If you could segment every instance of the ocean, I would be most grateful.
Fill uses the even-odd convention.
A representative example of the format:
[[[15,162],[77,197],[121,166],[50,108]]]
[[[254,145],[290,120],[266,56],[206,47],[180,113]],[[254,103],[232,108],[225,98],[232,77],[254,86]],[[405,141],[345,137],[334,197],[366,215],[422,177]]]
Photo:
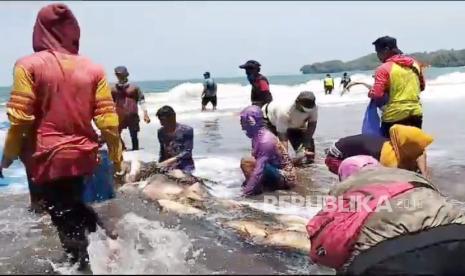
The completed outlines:
[[[120,204],[131,214],[124,218],[125,232],[139,231],[139,237],[130,244],[144,247],[144,254],[132,251],[125,255],[130,259],[137,258],[137,268],[127,260],[119,271],[123,273],[183,273],[194,274],[203,272],[212,273],[252,274],[265,273],[329,273],[325,269],[309,263],[307,256],[272,250],[241,241],[226,233],[219,233],[206,223],[188,219],[175,220],[156,214],[144,205],[135,201],[127,202],[118,198]],[[238,112],[250,103],[250,87],[245,77],[233,78],[215,78],[218,84],[218,111],[199,112],[202,79],[136,82],[145,93],[147,105],[152,122],[148,124],[141,122],[140,142],[142,150],[125,153],[125,160],[135,159],[149,161],[157,159],[159,148],[156,132],[160,124],[155,116],[156,110],[164,105],[170,105],[175,109],[179,122],[191,125],[194,129],[194,156],[197,175],[213,180],[210,188],[214,197],[247,201],[239,197],[243,179],[239,167],[240,158],[250,152],[250,141],[240,129]],[[424,109],[424,130],[432,135],[435,140],[428,150],[428,159],[434,180],[443,194],[460,204],[465,203],[465,144],[465,129],[462,128],[465,116],[465,67],[455,68],[429,68],[426,72],[426,89],[421,96]],[[46,218],[27,213],[28,191],[23,165],[16,161],[10,169],[4,171],[5,179],[0,179],[0,246],[5,249],[0,251],[0,273],[52,273],[48,258],[59,251],[57,239]],[[325,169],[323,150],[340,137],[359,133],[365,107],[368,102],[366,88],[358,85],[341,97],[339,83],[343,72],[331,75],[335,78],[336,88],[332,95],[324,95],[322,79],[324,74],[280,76],[268,76],[275,101],[292,102],[300,91],[309,90],[315,92],[319,109],[319,120],[315,136],[316,144],[316,163],[308,168],[313,183],[302,183],[323,193],[336,183],[336,178]],[[296,215],[310,219],[320,208],[306,209],[295,206],[280,207],[268,205],[259,201],[248,201],[249,205],[263,212]],[[0,137],[4,139],[8,126],[5,109],[9,88],[0,88]],[[373,82],[371,71],[349,72],[353,81]],[[159,241],[162,236],[171,247],[161,243],[160,247],[147,245]],[[187,257],[179,252],[195,252],[200,250],[196,257]],[[93,270],[98,272],[98,254],[94,255]],[[93,250],[98,250],[98,239],[90,243]],[[126,143],[130,143],[129,135],[126,131],[122,133]],[[72,273],[72,270],[57,270],[61,273]]]

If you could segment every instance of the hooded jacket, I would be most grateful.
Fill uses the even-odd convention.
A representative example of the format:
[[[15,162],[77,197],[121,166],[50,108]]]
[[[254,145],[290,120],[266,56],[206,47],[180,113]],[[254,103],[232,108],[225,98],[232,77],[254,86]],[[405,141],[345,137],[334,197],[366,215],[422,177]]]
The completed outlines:
[[[63,178],[88,175],[93,172],[97,164],[98,138],[91,124],[93,120],[102,133],[104,140],[108,143],[110,156],[118,171],[122,160],[121,147],[117,130],[118,121],[111,95],[111,91],[105,76],[103,68],[84,57],[78,55],[80,32],[79,25],[73,14],[65,4],[51,4],[41,9],[38,14],[33,33],[33,48],[35,53],[20,59],[15,64],[13,85],[10,99],[7,105],[7,112],[11,125],[5,142],[4,155],[10,159],[15,159],[20,155],[34,183],[39,184]]]
[[[385,61],[382,65],[378,67],[375,73],[375,82],[369,93],[369,98],[381,100],[386,92],[390,95],[387,103],[384,108],[382,118],[383,122],[394,122],[402,120],[412,116],[422,116],[422,110],[419,95],[425,88],[425,82],[423,74],[419,64],[411,57],[400,54],[391,57]]]
[[[433,142],[433,138],[420,129],[415,127],[396,124],[390,128],[390,142],[385,142],[382,148],[380,158],[380,163],[387,167],[395,167],[413,171],[417,170],[417,159],[424,153],[426,148]]]
[[[339,272],[344,272],[358,255],[384,241],[403,236],[414,234],[440,226],[455,224],[465,224],[465,216],[462,210],[455,206],[439,193],[436,186],[420,175],[413,172],[399,169],[377,166],[354,170],[350,176],[330,190],[329,195],[336,197],[343,196],[352,191],[357,191],[367,189],[378,189],[379,185],[385,186],[394,183],[410,183],[414,187],[394,197],[389,196],[387,208],[382,208],[372,213],[364,220],[360,220],[355,236],[348,237],[352,241],[349,256],[345,258],[344,265],[338,267]],[[328,233],[329,237],[333,236],[346,235],[348,230],[340,225]],[[318,233],[311,232],[312,235],[318,236]]]
[[[288,155],[283,146],[275,135],[265,128],[263,114],[260,108],[256,106],[250,106],[242,111],[240,115],[243,127],[248,137],[252,139],[252,156],[256,159],[256,164],[252,174],[245,184],[243,191],[245,195],[252,195],[261,193],[263,188],[263,177],[265,166],[268,164],[280,169],[283,177],[284,177],[284,186],[291,187],[295,185],[296,176],[294,167]]]
[[[342,160],[357,155],[368,155],[380,161],[383,166],[395,168],[399,168],[413,171],[417,171],[417,160],[425,151],[428,146],[433,142],[433,138],[420,129],[415,127],[396,124],[390,128],[390,139],[368,135],[361,134],[342,138],[333,144],[329,149],[325,162],[331,172],[336,174]]]

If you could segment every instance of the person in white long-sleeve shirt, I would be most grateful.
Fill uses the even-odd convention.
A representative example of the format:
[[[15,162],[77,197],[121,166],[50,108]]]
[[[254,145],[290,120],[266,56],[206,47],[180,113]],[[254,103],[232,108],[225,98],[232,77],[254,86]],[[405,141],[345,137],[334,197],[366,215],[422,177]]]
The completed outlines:
[[[293,103],[284,103],[277,100],[263,106],[262,109],[268,127],[279,139],[288,150],[288,140],[296,153],[297,159],[294,159],[295,163],[302,161],[301,157],[305,157],[307,163],[311,163],[314,161],[315,149],[313,136],[316,130],[318,115],[318,109],[315,102],[315,96],[313,92],[307,91],[301,92]]]

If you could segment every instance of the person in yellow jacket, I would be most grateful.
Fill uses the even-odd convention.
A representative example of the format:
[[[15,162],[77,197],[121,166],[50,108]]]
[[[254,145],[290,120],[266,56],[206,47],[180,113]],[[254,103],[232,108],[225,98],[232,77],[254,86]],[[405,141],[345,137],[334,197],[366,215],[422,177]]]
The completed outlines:
[[[325,95],[331,94],[334,88],[334,80],[331,76],[330,74],[327,74],[325,79],[324,80],[324,85]]]
[[[408,126],[397,124],[390,128],[390,139],[383,137],[362,134],[344,137],[335,142],[331,147],[326,150],[327,154],[325,163],[330,171],[336,174],[342,161],[350,157],[358,155],[367,155],[372,157],[379,161],[383,166],[408,170],[420,173],[428,178],[429,174],[427,167],[426,153],[426,149],[433,141],[433,137],[416,127]]]
[[[409,56],[403,55],[402,51],[398,49],[396,39],[388,36],[384,36],[379,38],[373,42],[378,57],[383,64],[376,69],[375,76],[375,81],[369,92],[368,96],[375,100],[382,100],[387,93],[387,102],[383,108],[381,129],[384,136],[389,138],[389,129],[395,124],[407,125],[422,128],[423,115],[422,108],[420,101],[420,92],[425,89],[425,80],[419,62]]]

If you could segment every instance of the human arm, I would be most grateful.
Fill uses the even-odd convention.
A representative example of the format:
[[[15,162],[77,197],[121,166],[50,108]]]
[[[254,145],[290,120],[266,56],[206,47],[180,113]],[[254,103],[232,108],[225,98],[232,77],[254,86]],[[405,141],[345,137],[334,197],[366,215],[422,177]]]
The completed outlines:
[[[259,90],[264,93],[270,93],[270,90],[268,81],[264,78],[259,78],[256,84]]]
[[[417,162],[417,166],[423,176],[424,176],[428,179],[430,179],[429,170],[428,172],[427,165],[427,159],[426,152],[425,152],[415,161]]]
[[[103,139],[108,144],[109,156],[115,167],[115,172],[120,172],[123,159],[122,152],[122,146],[118,129],[119,124],[110,88],[102,70],[98,79],[97,87],[95,95],[95,100],[94,115],[93,119],[95,124],[100,131]]]
[[[420,91],[424,91],[425,87],[425,80],[423,71],[423,67],[419,66],[417,67],[419,67],[418,71],[418,75],[420,84]]]
[[[207,91],[207,81],[204,81],[203,86],[202,95],[201,93],[201,97],[202,99],[205,95]]]
[[[165,157],[165,152],[164,141],[162,131],[160,128],[157,133],[157,135],[159,143],[160,148],[159,153],[159,157],[158,161],[159,163],[163,162],[166,158]]]
[[[276,122],[276,129],[278,134],[278,138],[283,145],[286,151],[288,151],[288,143],[287,130],[289,126],[289,116],[284,112],[278,112],[278,116]]]
[[[139,87],[136,87],[136,88],[138,95],[138,102],[140,106],[143,111],[144,115],[144,120],[146,123],[150,123],[150,121],[151,121],[146,108],[145,100],[145,96],[144,94]]]
[[[315,120],[316,121],[311,121],[307,122],[307,127],[305,131],[303,144],[305,151],[305,155],[308,156],[314,156],[315,150],[315,148],[313,136],[315,132],[317,125],[317,121]]]
[[[193,140],[193,129],[189,127],[190,128],[183,129],[182,138],[182,142],[181,147],[182,151],[177,155],[169,158],[160,163],[160,166],[165,167],[169,167],[173,165],[183,159],[190,158],[192,158]]]
[[[269,158],[269,155],[266,150],[262,148],[264,146],[263,144],[258,146],[260,147],[257,151],[255,166],[252,173],[246,182],[243,188],[243,192],[244,196],[251,196],[262,192],[262,179],[264,172],[264,170]]]
[[[32,74],[26,67],[18,63],[17,63],[14,68],[12,92],[11,90],[10,98],[7,104],[7,114],[10,125],[5,141],[1,165],[1,168],[8,168],[14,160],[18,158],[22,150],[24,140],[28,138],[32,133],[32,128],[35,118],[33,112],[33,108],[36,98],[33,88],[34,86]]]
[[[368,98],[369,97],[376,100],[377,99],[381,99],[384,97],[385,91],[389,90],[390,74],[385,63],[376,70],[375,75],[375,81],[368,94]]]

